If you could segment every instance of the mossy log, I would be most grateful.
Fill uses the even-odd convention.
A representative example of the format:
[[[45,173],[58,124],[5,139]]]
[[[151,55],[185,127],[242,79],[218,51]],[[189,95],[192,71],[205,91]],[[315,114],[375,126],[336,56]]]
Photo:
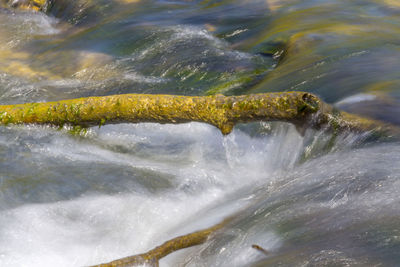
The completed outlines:
[[[0,105],[0,124],[4,125],[13,124],[48,124],[58,126],[68,125],[81,127],[100,126],[106,124],[147,122],[168,123],[184,123],[193,121],[206,123],[216,126],[225,135],[231,132],[235,124],[254,121],[283,121],[292,123],[298,127],[313,127],[318,128],[328,126],[335,130],[365,131],[376,130],[386,135],[398,135],[399,131],[396,127],[377,121],[338,111],[312,94],[304,92],[283,92],[234,96],[225,96],[221,95],[209,96],[148,95],[144,94],[128,94],[63,100],[55,102],[33,103],[10,105]]]
[[[114,261],[93,266],[91,267],[116,267],[139,266],[147,266],[158,267],[160,259],[178,250],[202,244],[208,239],[210,235],[220,229],[228,223],[233,217],[229,217],[218,224],[203,230],[198,231],[185,235],[180,236],[172,239],[153,249],[145,253],[127,257],[119,259]]]

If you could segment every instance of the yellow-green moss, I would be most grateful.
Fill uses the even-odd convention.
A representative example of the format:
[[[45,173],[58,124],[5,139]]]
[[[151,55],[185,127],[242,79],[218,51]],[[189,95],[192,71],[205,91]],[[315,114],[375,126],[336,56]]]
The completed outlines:
[[[16,1],[5,0],[1,1],[4,2],[9,5],[10,5],[15,8],[26,9],[34,10],[37,11],[43,10],[46,5],[48,1],[49,0],[22,0]]]
[[[101,126],[107,123],[134,122],[181,123],[195,121],[209,123],[219,128],[223,134],[228,134],[235,123],[259,120],[274,120],[293,121],[302,120],[305,114],[316,111],[302,98],[308,93],[296,92],[290,93],[276,93],[226,97],[221,95],[198,97],[166,95],[146,95],[132,94],[97,97],[92,97],[44,103],[32,103],[0,106],[0,124],[7,124],[12,123],[17,124],[26,123],[49,124],[60,126],[67,124],[85,127],[97,125]]]
[[[277,93],[256,94],[237,96],[225,96],[221,95],[207,96],[152,95],[130,94],[83,98],[43,103],[32,103],[0,106],[0,124],[21,124],[25,123],[46,124],[61,126],[66,125],[79,126],[83,129],[90,126],[128,122],[134,123],[143,122],[174,123],[182,123],[194,121],[207,123],[218,127],[223,134],[229,134],[235,124],[254,121],[284,121],[293,123],[298,126],[307,125],[315,127],[329,126],[336,131],[344,130],[361,131],[368,131],[376,129],[391,135],[400,133],[397,127],[335,110],[312,94],[303,92],[283,92]],[[313,119],[311,124],[311,115]]]

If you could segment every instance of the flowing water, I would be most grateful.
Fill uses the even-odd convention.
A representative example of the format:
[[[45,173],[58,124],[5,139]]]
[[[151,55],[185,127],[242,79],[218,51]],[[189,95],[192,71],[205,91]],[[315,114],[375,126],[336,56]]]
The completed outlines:
[[[143,123],[113,125],[89,129],[85,135],[71,135],[68,130],[42,126],[0,126],[0,266],[86,266],[144,252],[174,237],[211,226],[231,215],[235,218],[202,245],[176,252],[161,260],[161,266],[400,266],[400,143],[371,141],[366,134],[342,134],[336,137],[325,131],[308,130],[300,135],[293,125],[282,123],[255,123],[240,125],[226,138],[214,127],[199,123],[168,125]],[[46,13],[10,8],[6,0],[0,4],[0,104],[7,104],[56,100],[88,96],[130,93],[161,93],[190,95],[223,94],[227,95],[292,90],[309,91],[344,110],[400,125],[400,3],[396,0],[201,0],[80,0],[74,1],[56,0]],[[252,248],[253,243],[262,247],[268,254]]]

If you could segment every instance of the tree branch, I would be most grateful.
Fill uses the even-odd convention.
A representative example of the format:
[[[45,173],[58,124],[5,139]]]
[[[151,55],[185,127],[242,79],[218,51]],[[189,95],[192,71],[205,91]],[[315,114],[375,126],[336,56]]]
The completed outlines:
[[[202,244],[206,241],[211,234],[220,229],[229,222],[233,218],[229,217],[222,222],[209,228],[174,238],[151,250],[145,253],[127,257],[112,261],[112,262],[96,265],[91,267],[122,267],[142,265],[149,265],[153,267],[159,267],[159,260],[164,257],[175,251],[186,248]]]
[[[161,123],[182,123],[194,121],[207,123],[216,126],[225,135],[231,132],[235,124],[253,121],[284,121],[292,123],[300,127],[311,127],[318,128],[328,126],[335,130],[365,131],[376,130],[386,135],[400,134],[397,127],[377,121],[338,111],[312,94],[304,92],[283,92],[234,96],[225,96],[221,95],[209,96],[146,95],[142,94],[128,94],[97,97],[91,97],[42,103],[31,103],[11,105],[0,105],[0,124],[47,124],[59,126],[68,125],[86,127],[98,125],[122,123],[154,122]]]

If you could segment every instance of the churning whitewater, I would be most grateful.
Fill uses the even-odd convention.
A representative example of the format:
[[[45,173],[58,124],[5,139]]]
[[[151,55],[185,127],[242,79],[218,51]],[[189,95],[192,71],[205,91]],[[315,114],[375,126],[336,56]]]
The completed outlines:
[[[229,217],[234,218],[200,245],[172,253],[160,261],[161,266],[398,266],[400,258],[400,144],[396,141],[382,140],[373,132],[356,134],[307,129],[280,122],[238,124],[230,135],[223,136],[217,128],[201,123],[171,125],[151,123],[109,125],[90,128],[77,134],[68,126],[60,127],[25,125],[0,126],[0,266],[90,266],[145,252],[175,237],[216,225]],[[293,90],[315,93],[323,100],[342,110],[394,124],[399,126],[400,102],[400,5],[395,1],[220,0],[175,1],[163,0],[79,0],[75,1],[55,0],[47,12],[15,7],[19,1],[0,0],[0,104],[55,101],[83,97],[133,93],[199,95],[234,95]]]

